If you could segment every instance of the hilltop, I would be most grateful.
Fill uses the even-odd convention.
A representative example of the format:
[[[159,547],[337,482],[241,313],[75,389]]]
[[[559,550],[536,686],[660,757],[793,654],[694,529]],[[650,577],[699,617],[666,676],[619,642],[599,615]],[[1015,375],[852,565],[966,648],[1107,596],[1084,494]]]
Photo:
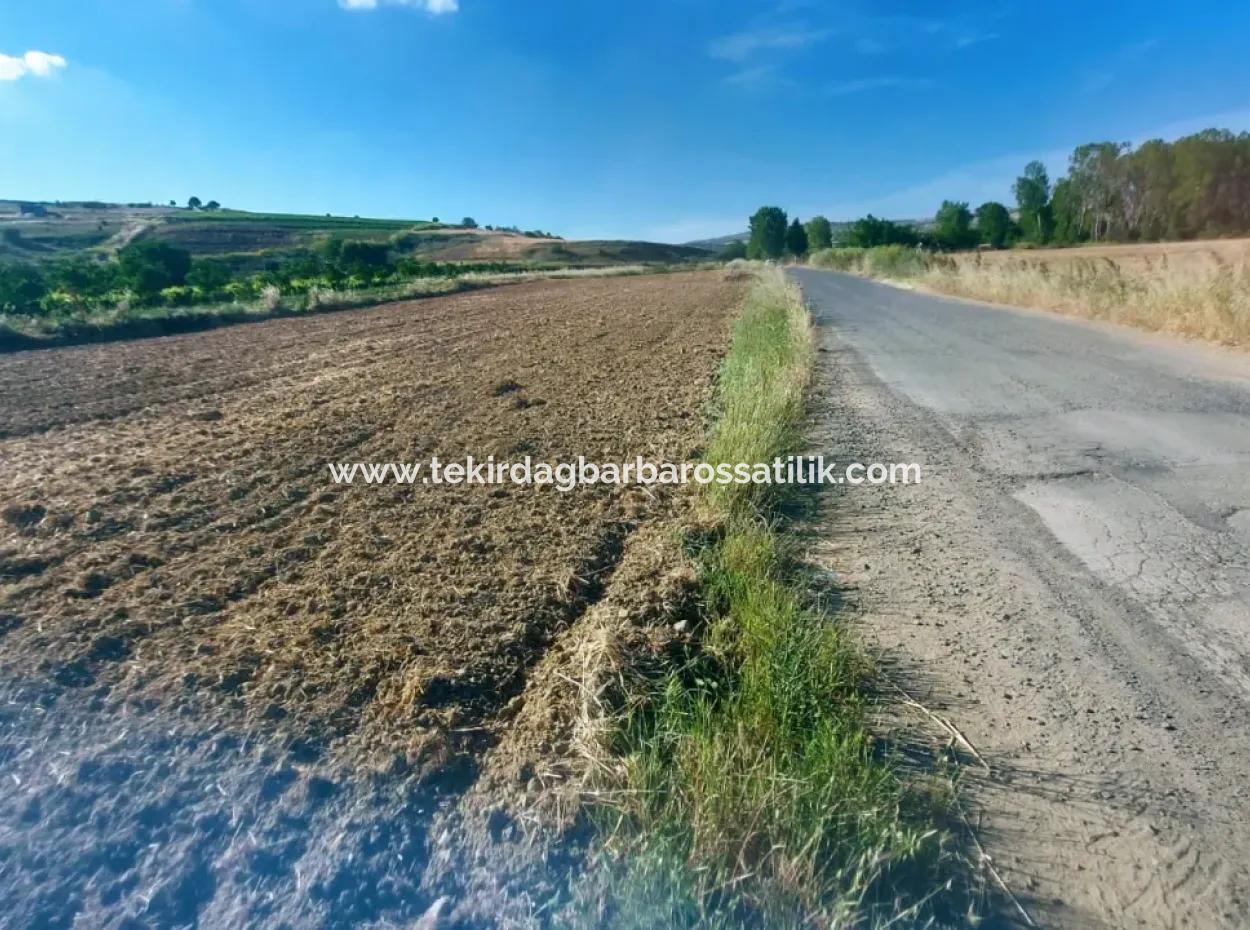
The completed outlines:
[[[162,240],[189,250],[195,258],[225,258],[237,267],[259,266],[303,251],[332,236],[388,244],[409,257],[438,262],[507,262],[588,266],[641,263],[677,263],[708,258],[707,251],[696,247],[627,240],[567,240],[543,231],[414,220],[246,212],[235,210],[92,202],[30,202],[0,200],[0,259],[38,262],[82,252],[109,254],[131,242],[146,239]]]

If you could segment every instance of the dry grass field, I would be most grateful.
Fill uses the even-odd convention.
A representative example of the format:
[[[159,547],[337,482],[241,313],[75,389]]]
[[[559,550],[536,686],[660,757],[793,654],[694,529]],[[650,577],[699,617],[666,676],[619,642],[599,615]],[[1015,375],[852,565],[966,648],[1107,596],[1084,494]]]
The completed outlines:
[[[490,849],[523,846],[531,802],[560,806],[561,785],[573,779],[580,680],[592,640],[601,656],[675,649],[670,615],[690,589],[666,523],[675,499],[643,490],[331,485],[326,463],[472,456],[687,459],[699,449],[712,379],[744,286],[713,273],[539,282],[342,314],[262,322],[185,336],[0,355],[0,455],[5,463],[0,549],[0,890],[12,926],[150,927],[409,926],[443,893],[471,911],[507,873]],[[455,820],[478,825],[467,853],[448,838]],[[529,884],[525,895],[541,904],[541,884]]]
[[[1104,245],[1059,249],[1026,249],[934,255],[892,245],[875,249],[831,249],[813,256],[813,264],[889,279],[905,280],[938,293],[1047,310],[1236,346],[1250,345],[1250,239],[1121,245]]]
[[[1162,242],[1119,244],[1096,244],[1065,248],[992,251],[981,253],[983,260],[990,263],[1008,261],[1015,257],[1028,257],[1041,261],[1060,263],[1080,259],[1110,259],[1126,268],[1164,263],[1172,265],[1209,265],[1218,261],[1233,264],[1250,259],[1250,239],[1235,239],[1195,240],[1179,242]]]

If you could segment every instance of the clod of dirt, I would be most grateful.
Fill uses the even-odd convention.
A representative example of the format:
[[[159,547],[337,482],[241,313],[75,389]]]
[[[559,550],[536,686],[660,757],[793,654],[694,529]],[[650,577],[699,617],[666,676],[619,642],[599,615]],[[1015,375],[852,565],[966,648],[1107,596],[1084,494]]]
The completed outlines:
[[[0,515],[7,524],[22,529],[31,527],[41,522],[47,514],[46,508],[38,504],[10,504],[0,511]]]

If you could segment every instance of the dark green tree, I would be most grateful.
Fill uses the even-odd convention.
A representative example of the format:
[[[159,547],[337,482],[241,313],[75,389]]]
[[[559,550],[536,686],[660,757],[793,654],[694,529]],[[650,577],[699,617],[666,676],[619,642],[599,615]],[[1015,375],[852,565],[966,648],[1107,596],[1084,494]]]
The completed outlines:
[[[1014,228],[1008,208],[1001,203],[991,201],[983,204],[976,211],[977,232],[981,242],[995,249],[1002,249],[1008,242]]]
[[[807,255],[809,247],[807,232],[800,220],[796,217],[791,223],[786,232],[786,248],[789,254],[797,258],[801,258]]]
[[[724,261],[731,261],[737,259],[746,259],[748,251],[746,242],[742,240],[734,240],[724,245],[719,254],[719,258]]]
[[[815,216],[805,224],[809,250],[816,251],[832,247],[832,226],[829,220],[823,216]]]
[[[471,217],[466,216],[462,220],[460,225],[465,228],[472,229],[478,228],[478,223]]]
[[[869,215],[852,223],[845,236],[845,244],[854,247],[867,248],[885,245],[902,245],[913,246],[919,244],[920,237],[912,227]]]
[[[1049,208],[1050,184],[1045,166],[1039,161],[1032,161],[1026,165],[1023,175],[1017,178],[1013,188],[1020,214],[1020,223],[1026,237],[1032,241],[1040,244],[1049,241],[1052,226]]]
[[[1056,181],[1053,189],[1050,207],[1053,224],[1053,242],[1064,245],[1076,244],[1088,238],[1088,231],[1085,227],[1085,215],[1077,192],[1070,178],[1066,177]]]
[[[191,253],[187,250],[156,239],[144,239],[129,244],[118,252],[118,270],[122,282],[143,298],[153,297],[163,288],[184,285],[192,264]]]
[[[946,200],[942,203],[936,215],[933,235],[939,247],[951,250],[970,248],[976,243],[978,236],[972,228],[972,214],[967,203]]]
[[[204,205],[204,209],[211,211],[219,210],[221,206],[219,202],[215,200],[211,200]]]
[[[198,196],[192,196],[188,201],[187,208],[194,210],[200,209],[202,202]]]
[[[786,247],[787,221],[786,212],[777,207],[761,207],[749,220],[750,235],[748,246],[748,257],[755,259],[775,259],[781,257]]]

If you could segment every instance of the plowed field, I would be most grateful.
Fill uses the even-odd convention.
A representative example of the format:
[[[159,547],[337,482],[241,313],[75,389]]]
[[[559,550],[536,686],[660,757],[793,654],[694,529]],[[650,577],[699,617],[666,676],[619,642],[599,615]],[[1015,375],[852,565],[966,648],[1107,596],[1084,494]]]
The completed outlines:
[[[508,743],[509,771],[531,793],[550,791],[542,759],[568,753],[566,732],[543,732],[544,704],[559,704],[577,684],[553,665],[558,642],[603,598],[632,539],[655,533],[672,497],[639,489],[333,485],[327,463],[497,457],[685,460],[698,451],[711,383],[740,290],[714,273],[646,277],[533,283],[360,311],[236,326],[192,335],[0,356],[0,886],[4,923],[29,927],[326,926],[409,924],[456,884],[430,870],[445,838],[430,829],[468,796],[489,805],[493,758]],[[658,577],[671,567],[660,561],[638,575]]]

